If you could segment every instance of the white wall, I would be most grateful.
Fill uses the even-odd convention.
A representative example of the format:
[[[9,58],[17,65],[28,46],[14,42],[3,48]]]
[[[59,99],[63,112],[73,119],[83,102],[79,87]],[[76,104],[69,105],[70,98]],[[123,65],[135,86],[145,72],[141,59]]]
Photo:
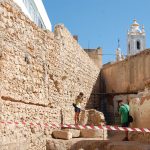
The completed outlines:
[[[16,2],[22,10],[26,16],[28,16],[32,21],[32,19],[24,4],[22,0],[14,0],[15,4]]]
[[[44,6],[42,0],[32,0],[34,1],[36,6],[43,21],[47,29],[50,29],[48,30],[52,31],[52,28],[51,23],[46,11]]]
[[[52,31],[52,26],[46,11],[44,6],[42,0],[32,0],[35,4],[37,8],[39,14],[42,19],[42,21],[44,24],[46,28],[47,29],[51,31]],[[24,4],[22,1],[23,0],[14,0],[15,3],[17,3],[25,14],[27,16],[33,21],[30,14],[29,13]]]

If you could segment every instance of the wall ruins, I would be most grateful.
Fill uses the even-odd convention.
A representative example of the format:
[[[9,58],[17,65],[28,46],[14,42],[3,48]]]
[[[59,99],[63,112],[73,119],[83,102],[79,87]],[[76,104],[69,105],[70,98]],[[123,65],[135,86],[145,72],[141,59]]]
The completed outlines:
[[[130,104],[130,113],[133,117],[134,119],[133,124],[132,122],[131,127],[148,128],[150,128],[150,118],[149,120],[150,112],[150,89],[146,88],[143,92],[139,92],[138,95],[137,94],[135,98],[130,99],[129,106]],[[139,141],[142,142],[149,143],[150,145],[150,133],[140,133],[134,132],[130,134],[130,139],[133,140]]]
[[[129,57],[122,61],[112,64],[105,66],[102,68],[101,73],[101,92],[105,92],[110,94],[105,95],[104,97],[107,102],[106,109],[107,109],[107,113],[111,114],[111,118],[107,119],[110,120],[113,116],[113,119],[111,123],[116,124],[120,123],[120,116],[118,112],[118,106],[119,108],[118,102],[119,100],[123,100],[129,102],[130,108],[130,112],[134,118],[134,122],[130,125],[138,128],[150,128],[149,112],[150,112],[150,80],[150,49],[148,49],[136,55]],[[134,140],[138,140],[144,142],[150,142],[150,134],[148,133],[132,133],[131,135],[131,139]]]
[[[18,6],[14,4],[12,0],[1,0],[0,3],[0,121],[9,121],[41,123],[49,123],[47,124],[56,123],[74,123],[74,112],[72,104],[81,90],[85,96],[82,108],[86,108],[87,104],[89,108],[93,106],[88,105],[89,101],[88,100],[92,91],[100,70],[95,65],[84,51],[73,38],[67,29],[62,25],[56,25],[54,33],[39,28],[24,15],[20,10]],[[36,128],[29,126],[15,126],[14,124],[8,125],[4,124],[0,124],[0,135],[1,139],[0,148],[4,148],[9,149],[10,143],[27,143],[28,149],[45,149],[45,136],[50,135],[51,133],[51,129],[46,129],[42,127]]]

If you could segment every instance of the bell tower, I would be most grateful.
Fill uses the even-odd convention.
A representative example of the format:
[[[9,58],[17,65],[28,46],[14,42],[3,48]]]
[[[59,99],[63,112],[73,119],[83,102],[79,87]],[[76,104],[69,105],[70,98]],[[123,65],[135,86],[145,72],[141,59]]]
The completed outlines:
[[[142,51],[146,48],[146,36],[144,28],[144,27],[143,25],[141,30],[140,27],[140,26],[134,18],[133,23],[130,28],[127,35],[127,54],[128,56],[133,55]]]

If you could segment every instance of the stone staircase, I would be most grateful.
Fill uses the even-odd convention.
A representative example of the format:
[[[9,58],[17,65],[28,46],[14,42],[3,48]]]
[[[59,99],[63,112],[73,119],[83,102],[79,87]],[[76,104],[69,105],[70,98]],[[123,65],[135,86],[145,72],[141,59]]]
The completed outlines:
[[[53,139],[47,140],[46,146],[46,150],[150,150],[150,144],[146,144],[134,141],[122,141],[122,140],[124,136],[124,132],[116,132],[111,131],[107,132],[107,130],[101,130],[85,129],[81,130],[73,129],[64,129],[62,130],[53,132]]]
[[[126,142],[120,141],[102,140],[98,138],[75,138],[73,139],[67,140],[57,139],[47,140],[46,149],[47,150],[150,150],[150,145],[137,142],[133,141],[128,141]]]
[[[107,140],[107,130],[105,129],[97,129],[99,130],[93,129],[77,129],[69,128],[71,129],[65,128],[61,130],[59,130],[53,131],[52,136],[57,139],[62,139],[69,140],[73,138],[98,138],[102,140]]]

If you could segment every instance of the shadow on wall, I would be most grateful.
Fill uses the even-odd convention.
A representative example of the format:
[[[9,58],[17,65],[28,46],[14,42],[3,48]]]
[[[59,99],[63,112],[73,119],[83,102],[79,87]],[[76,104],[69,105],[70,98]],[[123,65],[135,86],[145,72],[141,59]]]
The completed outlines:
[[[99,111],[100,111],[100,96],[96,93],[100,93],[100,78],[101,78],[100,74],[99,74],[96,81],[94,85],[90,96],[86,104],[85,108],[88,109],[95,109]]]
[[[96,109],[98,111],[102,112],[104,114],[105,118],[107,124],[113,124],[114,122],[114,116],[113,109],[114,111],[113,101],[114,95],[108,94],[106,94],[106,86],[105,79],[103,75],[103,72],[100,72],[94,86],[93,87],[89,100],[88,100],[86,105],[86,109]]]

